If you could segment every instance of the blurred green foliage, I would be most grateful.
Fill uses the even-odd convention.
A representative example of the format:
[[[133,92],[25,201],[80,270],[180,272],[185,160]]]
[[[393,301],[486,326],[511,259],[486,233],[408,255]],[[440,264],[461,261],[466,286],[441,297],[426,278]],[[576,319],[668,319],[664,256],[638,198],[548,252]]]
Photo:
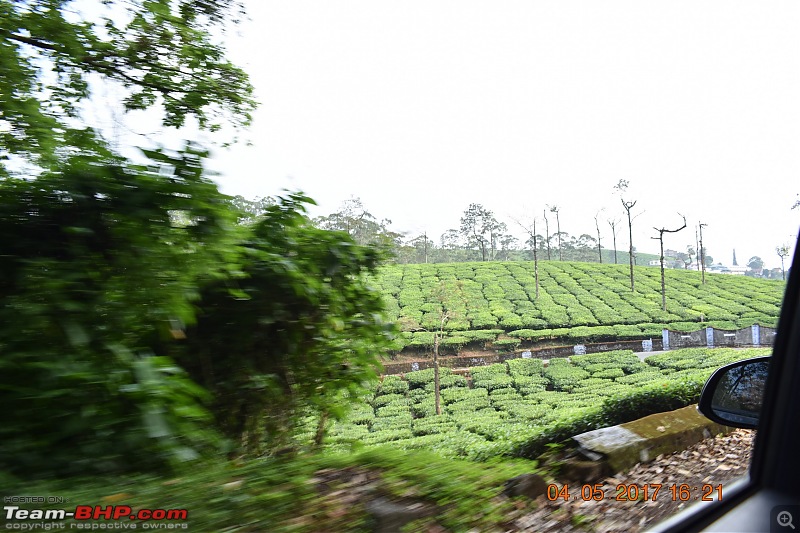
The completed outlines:
[[[98,88],[111,88],[126,96],[119,106],[125,110],[147,110],[150,116],[160,116],[163,126],[179,128],[191,117],[202,130],[218,131],[224,123],[240,126],[249,124],[255,105],[253,90],[246,73],[226,59],[225,50],[219,41],[219,32],[242,15],[240,2],[228,0],[106,0],[85,5],[69,0],[0,0],[0,117],[0,177],[15,173],[15,165],[5,165],[11,156],[43,168],[58,169],[71,147],[84,147],[88,139],[100,141],[101,133],[82,126],[82,113],[91,99],[106,101],[108,92],[99,97]]]
[[[421,450],[411,454],[384,446],[339,455],[310,454],[288,461],[284,458],[270,458],[236,462],[207,461],[175,478],[143,473],[109,477],[79,478],[38,481],[20,480],[0,474],[0,483],[11,494],[68,494],[72,501],[115,502],[137,508],[188,508],[188,526],[191,531],[219,531],[316,533],[322,531],[370,532],[375,530],[375,520],[370,518],[364,504],[374,494],[356,480],[361,476],[368,476],[378,493],[387,497],[408,498],[432,507],[436,511],[414,530],[492,531],[506,527],[509,514],[522,508],[534,510],[535,504],[523,497],[510,499],[500,496],[505,482],[519,475],[536,471],[537,463],[529,460],[504,458],[483,463],[447,458]],[[64,505],[43,503],[41,508],[50,509]],[[73,519],[66,519],[68,529],[78,522]]]
[[[198,322],[187,331],[187,339],[175,356],[185,369],[213,394],[212,408],[219,427],[229,437],[239,439],[249,451],[261,451],[263,446],[291,445],[290,437],[297,420],[293,414],[306,407],[326,417],[339,418],[361,392],[362,384],[377,380],[376,355],[387,349],[394,329],[383,317],[383,298],[369,283],[383,256],[377,248],[357,245],[347,233],[317,229],[305,214],[304,205],[312,201],[300,194],[292,194],[267,207],[239,244],[242,279],[221,278],[203,287]]]
[[[215,436],[203,428],[208,415],[197,403],[207,394],[188,379],[184,371],[152,350],[179,324],[193,320],[192,302],[204,280],[227,275],[236,256],[231,253],[233,213],[213,183],[202,177],[202,152],[188,146],[184,152],[173,156],[155,152],[150,155],[172,163],[172,175],[154,173],[112,157],[94,154],[71,157],[59,171],[47,172],[36,180],[8,179],[0,182],[0,241],[4,243],[0,264],[0,401],[5,407],[0,415],[0,465],[16,472],[78,472],[146,467],[169,460],[196,456],[195,448],[212,444]],[[191,223],[181,226],[173,225],[173,213],[183,213]]]
[[[375,376],[376,356],[392,331],[382,320],[383,299],[367,283],[368,274],[376,268],[381,256],[371,249],[358,246],[345,234],[315,229],[305,215],[303,205],[311,201],[298,193],[279,200],[251,224],[235,225],[241,214],[202,172],[203,151],[190,146],[178,154],[152,150],[147,155],[162,166],[160,173],[134,166],[107,153],[73,156],[57,171],[47,172],[35,180],[7,179],[0,182],[0,240],[4,245],[0,260],[0,365],[0,469],[27,476],[155,468],[196,457],[223,444],[252,451],[291,434],[293,420],[310,412],[324,413],[323,421],[341,414],[364,382]]]
[[[368,283],[383,256],[371,248],[358,246],[348,234],[314,228],[304,210],[310,199],[298,193],[275,199],[226,198],[203,173],[205,151],[189,143],[183,151],[144,150],[149,166],[136,165],[109,150],[101,131],[86,127],[81,115],[100,87],[122,90],[124,110],[149,110],[167,127],[181,128],[189,117],[207,131],[248,125],[255,103],[247,75],[227,60],[218,33],[242,14],[241,2],[225,0],[104,1],[88,10],[69,0],[0,1],[0,243],[0,471],[26,477],[163,468],[223,448],[233,452],[257,452],[291,441],[296,419],[318,418],[317,442],[324,436],[327,421],[341,416],[364,382],[375,377],[376,356],[390,339],[392,329],[383,322],[383,299]]]

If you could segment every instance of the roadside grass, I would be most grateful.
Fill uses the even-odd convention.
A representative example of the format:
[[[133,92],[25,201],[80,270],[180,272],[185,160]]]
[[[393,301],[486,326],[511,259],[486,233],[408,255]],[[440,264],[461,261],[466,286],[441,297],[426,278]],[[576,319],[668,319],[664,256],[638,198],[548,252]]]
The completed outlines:
[[[435,511],[418,522],[418,526],[435,524],[454,531],[476,528],[483,531],[497,529],[510,513],[532,503],[501,496],[504,482],[518,475],[536,471],[536,462],[522,459],[496,459],[483,463],[447,458],[423,451],[405,452],[384,447],[378,447],[349,454],[310,454],[288,459],[259,459],[244,461],[206,461],[171,476],[138,475],[61,480],[24,481],[0,474],[5,495],[51,496],[67,498],[67,503],[35,504],[44,509],[73,508],[77,505],[126,505],[134,509],[188,509],[188,531],[263,532],[371,531],[373,527],[365,507],[367,501],[378,496],[417,502]],[[371,483],[370,491],[346,481],[359,473]],[[91,525],[85,521],[66,520],[66,529]],[[137,520],[129,523],[143,529],[144,523]],[[172,522],[175,529],[183,529],[183,522]]]

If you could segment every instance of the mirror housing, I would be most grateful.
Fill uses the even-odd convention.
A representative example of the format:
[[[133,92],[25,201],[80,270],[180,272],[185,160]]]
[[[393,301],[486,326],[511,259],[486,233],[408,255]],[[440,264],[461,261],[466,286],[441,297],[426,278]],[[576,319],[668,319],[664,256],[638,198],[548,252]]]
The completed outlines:
[[[743,360],[722,367],[715,371],[707,381],[701,393],[698,409],[703,415],[715,422],[728,426],[746,429],[757,429],[768,370],[770,356]]]

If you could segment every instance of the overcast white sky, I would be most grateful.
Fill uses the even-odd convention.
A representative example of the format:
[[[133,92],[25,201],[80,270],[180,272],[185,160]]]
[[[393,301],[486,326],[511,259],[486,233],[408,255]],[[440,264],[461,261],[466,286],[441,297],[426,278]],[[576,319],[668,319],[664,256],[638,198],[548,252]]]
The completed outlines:
[[[351,196],[358,196],[375,216],[393,220],[392,228],[414,236],[425,231],[436,241],[447,228],[456,228],[469,202],[481,203],[512,227],[508,216],[539,215],[547,203],[560,206],[562,230],[574,235],[594,234],[594,214],[605,207],[604,216],[623,217],[622,208],[611,187],[620,179],[629,180],[637,211],[644,211],[634,223],[634,243],[641,252],[657,252],[654,227],[677,227],[682,212],[691,224],[683,232],[667,236],[666,247],[682,250],[694,241],[697,220],[707,223],[705,243],[714,260],[729,264],[734,247],[740,264],[757,254],[770,266],[780,266],[775,245],[794,241],[800,222],[800,209],[790,210],[800,190],[800,2],[685,1],[657,2],[629,1],[573,2],[441,0],[369,1],[246,0],[250,18],[228,42],[231,58],[250,73],[261,105],[248,135],[253,145],[217,151],[214,163],[223,192],[250,197],[272,195],[284,188],[304,190],[321,205],[313,214],[328,214]],[[603,224],[603,245],[611,247],[610,228]],[[627,248],[627,235],[621,231],[617,247]]]

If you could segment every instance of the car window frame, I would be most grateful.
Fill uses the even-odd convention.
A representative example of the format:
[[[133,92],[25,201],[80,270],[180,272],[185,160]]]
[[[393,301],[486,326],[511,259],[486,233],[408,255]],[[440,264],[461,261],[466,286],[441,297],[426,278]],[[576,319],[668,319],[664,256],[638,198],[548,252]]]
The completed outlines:
[[[749,473],[744,479],[726,487],[722,498],[718,501],[695,505],[659,524],[654,525],[651,531],[667,532],[702,531],[770,531],[770,509],[777,505],[800,505],[800,382],[800,279],[800,270],[791,268],[785,291],[766,384],[759,424],[755,437]],[[800,233],[793,257],[792,265],[800,265]]]

